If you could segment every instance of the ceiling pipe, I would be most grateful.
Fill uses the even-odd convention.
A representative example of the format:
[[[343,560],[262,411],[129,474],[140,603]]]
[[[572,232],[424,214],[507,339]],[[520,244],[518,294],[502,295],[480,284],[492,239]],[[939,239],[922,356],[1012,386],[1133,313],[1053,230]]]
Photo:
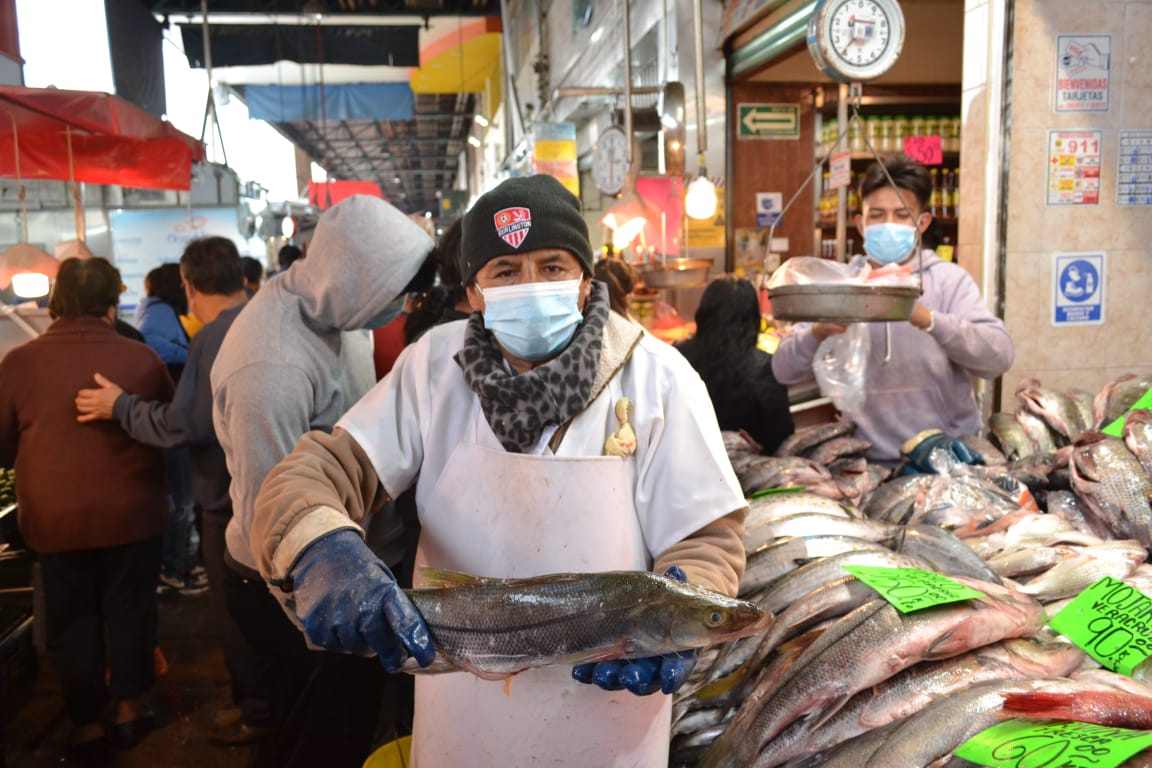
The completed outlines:
[[[631,45],[630,22],[630,2],[623,2],[624,16],[623,28],[624,38],[624,80],[625,118],[624,132],[627,138],[626,153],[628,174],[630,177],[633,159],[633,121],[631,97],[632,91]]]

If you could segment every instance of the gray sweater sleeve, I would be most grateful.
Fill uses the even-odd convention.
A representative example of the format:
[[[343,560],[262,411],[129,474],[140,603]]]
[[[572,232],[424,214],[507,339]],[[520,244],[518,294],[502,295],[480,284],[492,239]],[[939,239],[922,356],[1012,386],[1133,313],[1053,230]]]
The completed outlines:
[[[953,268],[946,271],[941,285],[945,290],[944,307],[935,310],[932,336],[954,363],[979,378],[992,379],[1006,372],[1014,360],[1014,344],[1003,322],[993,314],[982,297],[977,285],[965,271],[952,265],[946,265]]]
[[[137,395],[125,393],[119,396],[114,404],[113,415],[127,433],[137,441],[151,446],[164,448],[210,444],[216,440],[212,419],[212,397],[209,373],[210,361],[205,359],[205,347],[194,340],[185,367],[171,402],[160,402],[146,400]]]

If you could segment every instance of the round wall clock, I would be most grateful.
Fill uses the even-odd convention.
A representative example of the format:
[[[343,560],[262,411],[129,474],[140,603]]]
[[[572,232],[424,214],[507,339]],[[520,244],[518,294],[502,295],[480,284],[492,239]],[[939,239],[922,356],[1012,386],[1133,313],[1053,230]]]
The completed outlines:
[[[903,15],[897,0],[819,0],[809,21],[807,40],[808,48],[818,68],[834,80],[847,83],[873,80],[889,71],[900,55],[904,38],[905,27]]]
[[[592,167],[592,175],[597,187],[604,195],[617,195],[624,186],[629,169],[628,158],[628,139],[622,129],[612,126],[603,131],[598,138],[594,151]]]

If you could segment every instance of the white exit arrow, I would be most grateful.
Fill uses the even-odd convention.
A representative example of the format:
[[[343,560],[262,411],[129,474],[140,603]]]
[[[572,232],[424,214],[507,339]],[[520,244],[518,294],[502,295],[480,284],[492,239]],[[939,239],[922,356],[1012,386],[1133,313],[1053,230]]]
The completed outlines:
[[[755,110],[750,110],[743,119],[743,123],[749,131],[757,132],[762,129],[773,128],[796,130],[796,119],[794,114],[785,114],[781,115],[765,114]]]

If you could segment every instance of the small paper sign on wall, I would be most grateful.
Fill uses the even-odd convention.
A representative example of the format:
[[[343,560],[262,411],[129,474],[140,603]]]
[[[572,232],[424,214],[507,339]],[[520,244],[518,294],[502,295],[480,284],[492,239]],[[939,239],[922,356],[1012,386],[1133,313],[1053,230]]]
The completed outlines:
[[[927,136],[909,136],[904,138],[904,154],[913,159],[927,166],[941,165],[943,161],[942,141],[940,135],[931,135]]]

